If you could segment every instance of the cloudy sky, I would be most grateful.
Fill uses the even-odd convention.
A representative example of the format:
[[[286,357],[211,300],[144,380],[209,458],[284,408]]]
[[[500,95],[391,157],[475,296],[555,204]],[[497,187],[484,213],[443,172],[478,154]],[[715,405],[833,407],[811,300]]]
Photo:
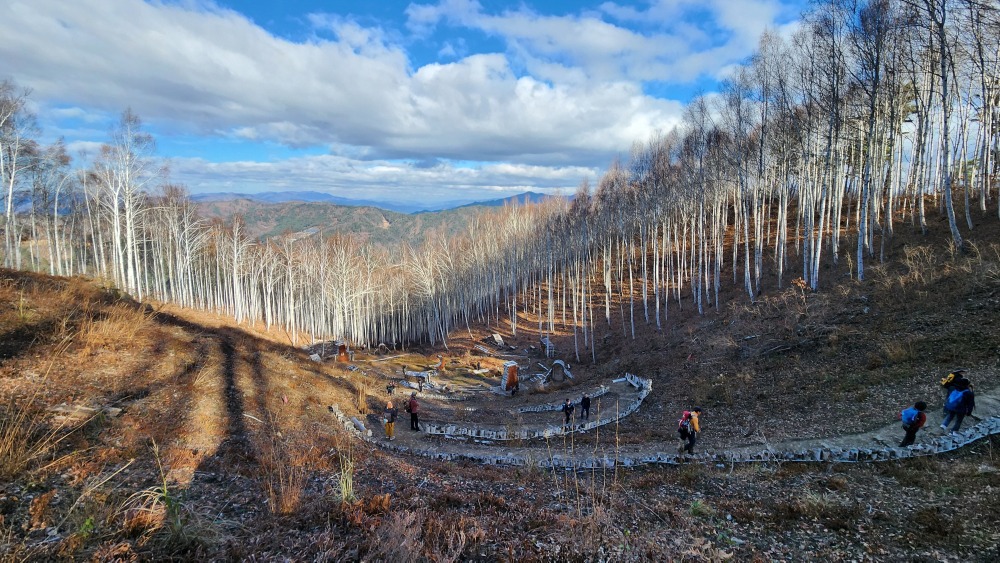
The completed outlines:
[[[626,154],[632,142],[673,127],[691,96],[712,91],[728,70],[751,54],[764,28],[784,33],[794,26],[808,0],[501,1],[293,0],[0,0],[0,76],[28,88],[46,142],[62,136],[76,153],[106,142],[111,125],[130,106],[157,140],[157,155],[168,160],[172,180],[186,184],[192,193],[315,190],[349,198],[404,202],[491,199],[530,190],[543,192],[572,191],[583,179],[594,181],[615,155]]]

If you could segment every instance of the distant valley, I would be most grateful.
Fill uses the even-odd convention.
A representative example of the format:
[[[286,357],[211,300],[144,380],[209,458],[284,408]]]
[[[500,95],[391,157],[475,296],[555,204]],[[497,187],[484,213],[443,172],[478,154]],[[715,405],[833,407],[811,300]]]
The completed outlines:
[[[209,220],[216,219],[228,222],[237,214],[243,217],[247,233],[254,238],[264,239],[288,233],[302,237],[316,235],[351,234],[365,241],[382,245],[389,245],[404,241],[421,241],[430,231],[442,231],[449,236],[464,230],[473,217],[491,209],[512,203],[537,202],[549,196],[532,192],[506,198],[461,205],[450,209],[409,213],[388,209],[385,203],[352,200],[318,192],[267,192],[255,194],[216,193],[191,196],[201,216]]]
[[[280,192],[263,192],[251,194],[230,192],[220,192],[191,195],[192,200],[199,203],[238,200],[244,199],[260,203],[314,202],[356,207],[373,207],[400,213],[413,213],[441,211],[463,207],[479,206],[486,207],[500,207],[509,203],[536,203],[550,196],[531,191],[507,197],[483,201],[466,199],[429,203],[409,203],[361,200],[335,196],[328,193],[312,191],[284,191]]]

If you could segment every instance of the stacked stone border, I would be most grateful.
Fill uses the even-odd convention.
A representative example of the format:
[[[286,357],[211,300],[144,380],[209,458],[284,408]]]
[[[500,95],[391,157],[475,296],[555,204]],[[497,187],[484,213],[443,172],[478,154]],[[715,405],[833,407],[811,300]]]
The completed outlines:
[[[557,402],[555,403],[548,403],[537,405],[519,407],[511,410],[510,412],[517,413],[535,413],[555,411],[560,411],[565,403]],[[600,397],[608,393],[610,388],[606,385],[602,385],[597,390],[587,393],[586,394],[592,399]]]
[[[562,425],[556,424],[547,426],[543,428],[522,428],[487,426],[466,426],[455,423],[422,422],[422,427],[425,434],[453,437],[468,437],[476,439],[495,441],[526,440],[537,438],[552,438],[567,433],[567,429]],[[639,394],[623,408],[619,405],[619,410],[615,416],[573,425],[569,431],[588,431],[622,419],[637,411],[645,397],[651,392],[653,381],[630,374],[626,374],[624,381],[639,390]]]
[[[505,411],[513,414],[526,413],[536,413],[552,411],[558,411],[562,409],[564,403],[544,403],[546,404],[519,407]],[[433,392],[428,392],[426,388],[421,395],[421,399],[433,399],[449,402],[467,401],[475,396],[469,393],[459,396],[437,394]],[[587,393],[590,398],[594,399],[607,394],[610,390],[607,385],[602,385],[594,391]],[[463,407],[460,409],[469,412],[476,412],[483,409],[479,407]],[[503,392],[506,395],[510,393]]]
[[[654,452],[630,456],[611,454],[600,456],[581,456],[549,455],[535,458],[529,451],[522,454],[507,453],[495,455],[469,452],[463,453],[442,452],[396,445],[378,438],[356,418],[344,416],[336,406],[329,406],[330,410],[347,431],[364,440],[387,450],[417,455],[443,461],[466,461],[490,465],[569,469],[579,470],[617,467],[636,467],[648,465],[676,465],[688,463],[723,464],[773,462],[844,463],[858,463],[879,462],[937,455],[959,449],[991,435],[1000,434],[1000,416],[992,416],[956,434],[940,436],[926,442],[907,447],[859,448],[818,447],[809,449],[783,450],[768,448],[753,452],[708,452],[692,455],[662,452]]]

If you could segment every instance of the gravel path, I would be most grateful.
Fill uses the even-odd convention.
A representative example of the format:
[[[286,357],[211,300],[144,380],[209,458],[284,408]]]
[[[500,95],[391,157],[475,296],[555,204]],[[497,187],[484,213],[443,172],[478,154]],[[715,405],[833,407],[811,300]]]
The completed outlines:
[[[469,460],[488,464],[591,467],[611,464],[636,465],[647,463],[680,463],[688,461],[752,461],[764,459],[779,459],[793,461],[817,461],[831,459],[843,461],[872,461],[932,454],[955,449],[989,434],[1000,432],[1000,388],[977,393],[975,414],[965,419],[960,437],[945,436],[939,427],[943,417],[940,409],[928,408],[926,426],[918,435],[916,444],[908,448],[896,447],[904,435],[899,423],[895,421],[869,432],[816,439],[798,439],[771,443],[766,440],[766,432],[759,431],[746,439],[745,444],[721,450],[712,450],[711,425],[707,422],[697,450],[703,452],[694,456],[677,455],[678,442],[672,441],[621,446],[616,447],[615,423],[586,432],[561,433],[546,440],[500,442],[487,440],[462,440],[410,431],[408,416],[402,413],[396,427],[397,441],[386,441],[381,426],[372,427],[372,436],[365,439],[385,449],[440,459]],[[550,413],[558,425],[560,413]]]

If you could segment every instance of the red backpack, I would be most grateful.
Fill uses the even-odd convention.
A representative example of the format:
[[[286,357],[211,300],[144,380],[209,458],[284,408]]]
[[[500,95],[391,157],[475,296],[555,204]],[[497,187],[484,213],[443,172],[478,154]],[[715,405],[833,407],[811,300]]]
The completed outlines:
[[[683,411],[682,416],[679,420],[678,425],[678,430],[686,430],[690,431],[690,425],[692,416],[691,411]]]

